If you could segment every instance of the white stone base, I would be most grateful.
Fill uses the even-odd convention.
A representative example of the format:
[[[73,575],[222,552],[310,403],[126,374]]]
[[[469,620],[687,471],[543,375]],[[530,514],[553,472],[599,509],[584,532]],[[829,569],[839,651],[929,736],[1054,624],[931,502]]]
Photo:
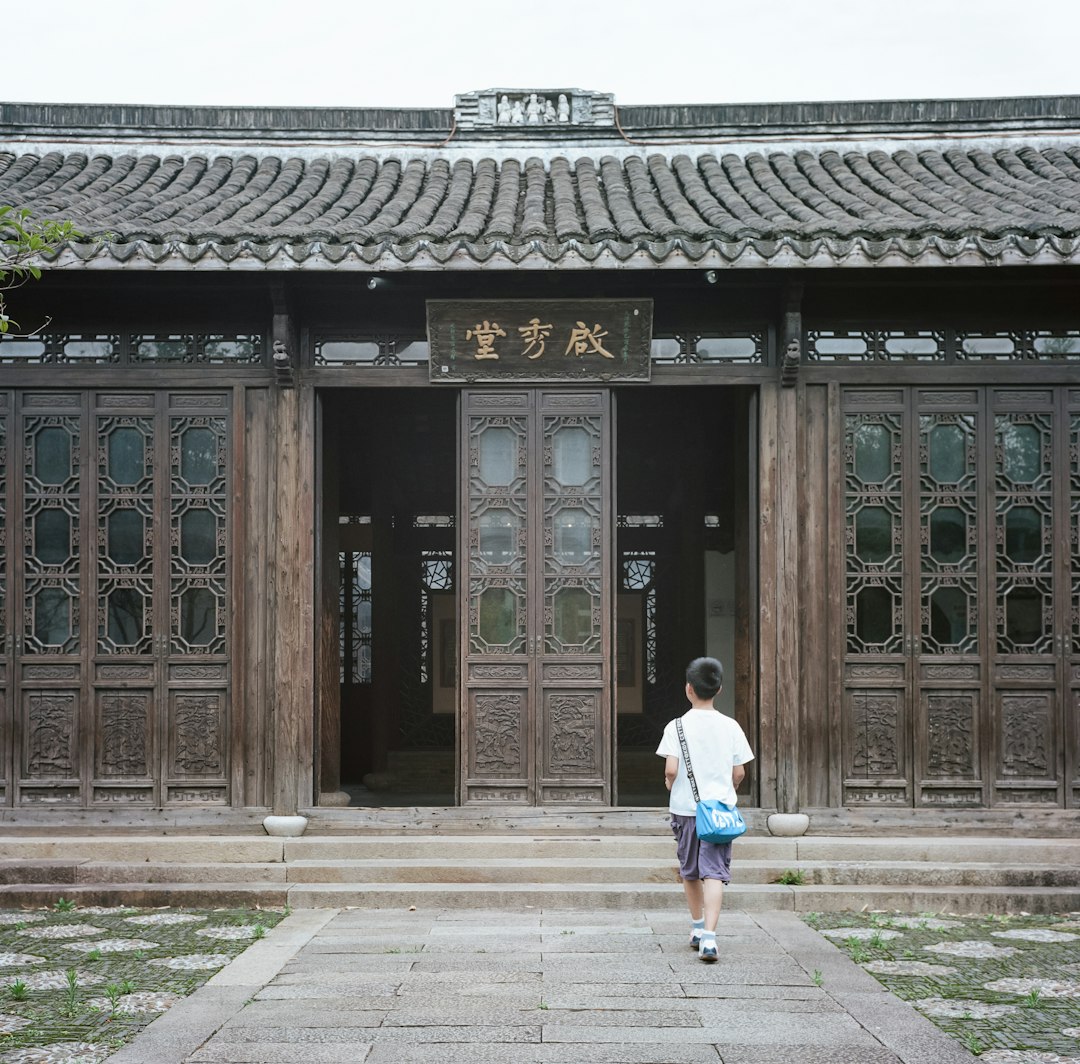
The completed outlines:
[[[298,815],[291,816],[285,815],[270,815],[263,819],[263,826],[268,835],[278,837],[298,837],[303,835],[308,824],[308,818]]]
[[[798,813],[773,813],[767,817],[768,829],[773,836],[786,837],[795,837],[804,835],[809,827],[809,818],[806,814]]]

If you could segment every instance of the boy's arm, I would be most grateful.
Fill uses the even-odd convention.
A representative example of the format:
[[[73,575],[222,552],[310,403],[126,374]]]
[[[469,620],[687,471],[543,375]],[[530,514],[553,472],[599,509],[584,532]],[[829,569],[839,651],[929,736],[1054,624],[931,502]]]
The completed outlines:
[[[745,777],[746,773],[745,766],[738,764],[733,766],[732,771],[732,781],[733,787],[736,791]]]
[[[668,791],[670,791],[678,773],[679,760],[678,756],[668,755],[665,760],[665,785]]]

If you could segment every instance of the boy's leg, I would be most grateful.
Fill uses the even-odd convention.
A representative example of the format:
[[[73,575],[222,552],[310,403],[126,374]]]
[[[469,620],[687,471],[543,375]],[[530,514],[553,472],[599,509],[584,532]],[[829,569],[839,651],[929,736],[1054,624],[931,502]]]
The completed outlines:
[[[698,879],[689,879],[683,878],[682,883],[692,921],[697,921],[702,919],[704,912],[704,904],[705,904],[702,880]]]
[[[724,882],[719,879],[707,878],[698,882],[703,896],[704,927],[706,931],[715,933],[722,905]]]

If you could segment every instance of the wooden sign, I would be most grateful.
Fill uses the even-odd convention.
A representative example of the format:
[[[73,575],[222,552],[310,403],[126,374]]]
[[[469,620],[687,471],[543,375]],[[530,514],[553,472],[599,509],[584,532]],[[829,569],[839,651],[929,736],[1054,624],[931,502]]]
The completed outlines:
[[[649,379],[652,318],[652,300],[497,300],[427,301],[431,381],[466,382],[493,381],[621,381]]]

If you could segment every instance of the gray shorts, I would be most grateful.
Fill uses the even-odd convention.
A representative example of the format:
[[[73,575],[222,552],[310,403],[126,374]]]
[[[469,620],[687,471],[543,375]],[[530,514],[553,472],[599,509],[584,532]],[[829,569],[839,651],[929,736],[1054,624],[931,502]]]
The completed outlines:
[[[672,813],[671,825],[676,842],[681,878],[685,880],[718,879],[725,883],[730,883],[730,867],[732,843],[720,844],[698,841],[695,828],[695,817]]]

